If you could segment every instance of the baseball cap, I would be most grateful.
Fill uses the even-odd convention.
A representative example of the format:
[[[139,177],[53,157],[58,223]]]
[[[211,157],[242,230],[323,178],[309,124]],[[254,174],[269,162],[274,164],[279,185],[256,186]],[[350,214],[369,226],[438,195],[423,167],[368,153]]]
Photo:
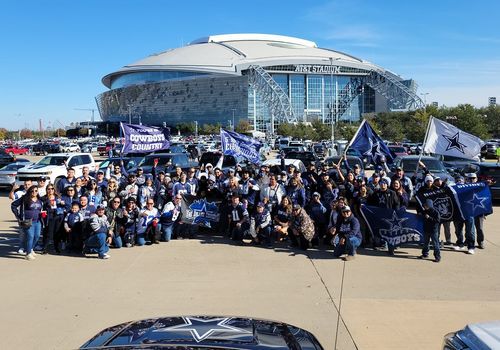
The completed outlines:
[[[301,209],[301,206],[298,204],[294,204],[293,207],[294,211],[296,209]]]
[[[381,176],[377,173],[373,173],[372,176],[373,177],[379,177]]]
[[[477,174],[475,173],[469,173],[465,174],[467,178],[477,178]]]
[[[351,208],[350,207],[346,205],[347,206],[345,206],[340,210],[343,212],[351,211]]]
[[[104,211],[105,207],[103,204],[99,204],[96,206],[96,210],[98,210],[103,209]]]
[[[380,180],[380,184],[384,184],[388,185],[388,183],[387,179],[384,178]]]
[[[360,167],[360,165],[359,164],[355,164],[353,168],[355,168],[359,169]]]
[[[404,169],[400,166],[397,166],[396,169],[397,171],[401,171]]]
[[[97,174],[104,174],[104,171],[100,170],[99,171],[98,169]]]
[[[143,171],[143,168],[142,167],[138,167],[137,170],[138,171]]]
[[[231,168],[226,171],[229,173],[235,173],[235,169]]]
[[[313,197],[316,196],[321,198],[321,196],[318,192],[314,192],[313,195]]]
[[[285,171],[281,171],[281,175],[285,175],[288,173]]]
[[[257,205],[257,207],[265,207],[265,204],[263,202],[259,202]]]
[[[47,177],[45,176],[40,176],[38,180],[41,181],[46,181],[47,179]]]

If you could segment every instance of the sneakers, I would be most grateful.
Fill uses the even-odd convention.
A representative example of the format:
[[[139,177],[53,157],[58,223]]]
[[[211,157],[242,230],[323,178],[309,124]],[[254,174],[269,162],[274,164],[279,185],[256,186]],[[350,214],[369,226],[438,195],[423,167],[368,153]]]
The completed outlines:
[[[441,260],[440,256],[438,259],[437,256],[434,260],[435,263],[439,263]]]
[[[480,242],[479,244],[478,242],[478,248],[481,249],[485,249],[484,242]]]
[[[20,254],[25,254],[25,252],[24,248],[19,248],[17,252]]]
[[[35,257],[33,253],[29,253],[31,254],[27,254],[25,257],[26,260],[30,261],[35,260]]]
[[[450,241],[445,241],[444,244],[445,246],[449,246],[454,244]]]
[[[126,247],[128,248],[132,247],[132,244],[130,243],[126,243]]]
[[[344,261],[351,261],[355,259],[355,256],[353,255],[346,255],[348,256],[344,257]]]
[[[468,249],[467,254],[472,255],[476,254],[475,253],[475,250],[473,249]]]
[[[421,255],[417,258],[419,259],[423,259],[428,258],[428,255]]]
[[[106,254],[103,255],[98,257],[101,259],[109,259],[110,257],[110,255]]]
[[[464,246],[456,245],[452,247],[454,248],[453,249],[457,251],[461,251],[466,249]]]

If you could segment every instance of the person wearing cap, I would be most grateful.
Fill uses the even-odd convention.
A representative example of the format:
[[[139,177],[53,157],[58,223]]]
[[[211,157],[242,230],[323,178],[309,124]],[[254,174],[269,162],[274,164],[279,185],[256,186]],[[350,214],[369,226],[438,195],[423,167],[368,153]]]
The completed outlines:
[[[305,210],[298,204],[294,204],[292,211],[292,220],[290,225],[292,234],[290,235],[291,243],[292,247],[299,247],[304,250],[306,250],[312,246],[312,241],[315,235],[315,228],[313,220],[309,216]]]
[[[266,208],[266,204],[262,202],[259,202],[256,207],[256,211],[252,216],[250,220],[250,232],[256,244],[260,244],[262,241],[268,247],[272,246],[271,232],[272,232],[271,218],[271,214]]]
[[[396,210],[400,208],[400,203],[399,199],[397,195],[393,190],[389,189],[389,185],[387,180],[384,178],[380,180],[380,189],[373,192],[368,199],[368,203],[371,205],[376,206],[381,208],[394,209]],[[394,251],[395,247],[387,244],[387,242],[385,242],[383,247],[387,246],[389,255],[394,255]],[[376,245],[380,247],[381,237],[375,237]]]
[[[44,176],[42,176],[38,178],[37,182],[38,192],[41,197],[45,196],[47,194],[46,189],[48,181],[47,182],[48,178]]]
[[[248,202],[247,210],[251,213],[253,213],[253,211],[257,193],[260,191],[259,187],[254,179],[250,177],[250,172],[246,169],[242,171],[242,177],[239,183],[239,193],[242,198],[247,200]]]
[[[277,180],[279,184],[285,187],[286,187],[288,183],[288,179],[287,172],[284,170],[280,172],[278,177]]]
[[[109,246],[112,242],[112,233],[110,230],[110,224],[105,214],[105,205],[99,204],[96,208],[95,213],[91,216],[89,221],[89,225],[91,229],[91,233],[89,237],[85,240],[84,253],[97,253],[100,259],[107,259],[111,257],[107,253],[109,250]]]
[[[407,193],[410,199],[412,198],[413,192],[413,186],[412,182],[410,178],[404,174],[404,169],[400,166],[396,166],[394,174],[391,178],[391,182],[395,180],[399,180],[406,193]]]
[[[104,176],[105,174],[103,170],[98,170],[96,174],[96,181],[99,188],[104,192],[106,188],[108,183]]]
[[[294,173],[296,169],[296,166],[292,163],[288,165],[286,170],[287,172],[287,176],[289,179],[292,178]]]
[[[112,178],[113,178],[117,181],[120,188],[125,186],[127,183],[127,175],[125,175],[126,171],[123,165],[118,164],[114,164],[110,162],[110,163],[106,169],[105,175],[105,179],[108,181]],[[111,174],[111,169],[113,169],[113,171]]]
[[[125,222],[124,227],[123,244],[124,242],[126,247],[131,247],[135,244],[135,240],[138,222],[139,222],[139,209],[137,208],[136,201],[134,197],[130,197],[125,200],[126,204],[122,214]]]
[[[376,172],[374,172],[368,181],[367,186],[369,189],[371,194],[372,193],[380,189],[380,175]]]
[[[315,232],[315,240],[319,241],[320,240],[324,239],[328,222],[328,211],[321,201],[321,195],[317,192],[313,192],[311,199],[305,208],[306,211],[314,222]],[[318,242],[312,241],[313,245],[318,245]]]
[[[420,198],[426,198],[425,194],[428,193],[432,192],[435,190],[434,183],[434,178],[431,174],[427,174],[424,178],[424,182],[422,186],[416,191],[415,197]],[[417,213],[423,211],[423,203],[421,203],[417,199]]]
[[[230,238],[234,241],[242,242],[243,237],[244,233],[249,227],[249,214],[247,210],[240,201],[240,197],[236,193],[232,193],[231,202],[227,211],[228,225],[228,233]]]
[[[127,177],[128,181],[126,185],[120,190],[119,195],[122,199],[127,199],[132,197],[135,199],[137,199],[139,188],[138,184],[136,182],[136,174],[134,173],[129,173]]]
[[[64,192],[64,188],[68,186],[72,186],[76,185],[75,170],[74,168],[68,167],[67,170],[67,175],[59,180],[57,183],[56,191],[58,194],[62,194]]]
[[[269,167],[266,165],[261,165],[259,172],[255,178],[255,179],[257,182],[257,184],[261,189],[269,185],[269,180],[270,176],[269,171]]]
[[[439,224],[441,219],[439,211],[434,208],[432,199],[427,199],[423,205],[423,210],[421,214],[424,218],[424,234],[423,241],[422,254],[418,257],[421,259],[427,258],[429,253],[429,244],[431,240],[433,245],[434,251],[434,262],[440,262],[441,258],[440,250],[439,233]]]
[[[336,226],[335,233],[339,238],[339,242],[335,247],[333,253],[334,257],[340,257],[341,255],[348,254],[343,260],[349,261],[354,259],[357,249],[361,243],[362,237],[360,230],[360,224],[357,218],[353,215],[349,206],[344,206],[341,210],[341,215],[337,221]]]

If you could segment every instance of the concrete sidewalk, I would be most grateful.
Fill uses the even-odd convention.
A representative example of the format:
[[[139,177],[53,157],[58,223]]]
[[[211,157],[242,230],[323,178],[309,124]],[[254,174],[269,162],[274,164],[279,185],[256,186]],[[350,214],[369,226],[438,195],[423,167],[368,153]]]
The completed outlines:
[[[284,321],[304,328],[315,334],[326,349],[334,349],[335,335],[343,262],[332,258],[331,251],[311,251],[306,254],[283,247],[271,249],[230,245],[225,239],[202,235],[198,239],[174,241],[157,245],[111,251],[112,258],[105,261],[94,258],[46,255],[29,262],[13,251],[17,239],[8,199],[0,196],[0,277],[2,282],[0,316],[3,332],[0,349],[65,349],[78,347],[102,328],[125,321],[158,316],[191,314],[244,315]],[[346,263],[342,307],[342,316],[347,329],[342,323],[339,328],[338,349],[408,349],[439,348],[444,334],[463,327],[466,323],[500,319],[500,240],[499,236],[500,216],[496,213],[485,220],[487,245],[485,250],[477,250],[474,256],[449,250],[444,250],[442,263],[417,260],[420,250],[412,248],[397,249],[397,257],[388,257],[382,252],[362,250],[354,261]]]

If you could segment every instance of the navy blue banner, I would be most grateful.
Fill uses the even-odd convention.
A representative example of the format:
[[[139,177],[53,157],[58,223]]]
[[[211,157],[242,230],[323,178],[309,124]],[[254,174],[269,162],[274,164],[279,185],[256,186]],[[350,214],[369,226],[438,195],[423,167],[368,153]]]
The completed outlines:
[[[223,130],[221,129],[220,135],[221,139],[222,147],[222,151],[224,155],[231,155],[237,157],[243,157],[255,164],[260,164],[260,148],[262,147],[262,143],[252,138],[235,132]]]
[[[122,150],[122,154],[137,153],[147,153],[167,149],[170,147],[170,128],[165,128],[155,127],[131,124],[120,123],[124,139],[124,144]]]
[[[348,148],[356,150],[362,154],[363,156],[367,156],[372,164],[380,164],[380,156],[385,156],[387,164],[393,163],[393,157],[391,152],[388,147],[384,142],[373,129],[369,123],[364,119],[349,145]]]
[[[466,218],[487,215],[493,213],[492,204],[491,192],[487,183],[481,182],[475,183],[457,184],[451,187],[460,206],[459,207],[464,220]]]
[[[198,225],[210,228],[215,227],[219,221],[220,214],[219,213],[218,203],[214,202],[210,202],[205,199],[198,199],[193,196],[182,194],[181,210],[182,214],[181,220],[185,223],[194,225]]]
[[[361,212],[367,223],[370,230],[375,237],[379,237],[385,240],[389,245],[394,247],[406,243],[418,243],[421,241],[423,234],[423,217],[419,215],[407,212],[404,208],[398,210],[362,205],[361,208]]]

